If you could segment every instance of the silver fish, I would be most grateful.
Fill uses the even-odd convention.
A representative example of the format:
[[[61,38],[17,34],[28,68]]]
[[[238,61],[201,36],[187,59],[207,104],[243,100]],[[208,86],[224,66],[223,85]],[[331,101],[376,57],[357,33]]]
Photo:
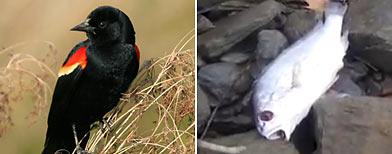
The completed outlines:
[[[270,140],[281,139],[289,140],[291,134],[299,123],[308,113],[314,102],[329,89],[338,78],[337,73],[343,66],[343,57],[345,56],[349,43],[347,38],[348,32],[341,35],[343,19],[345,13],[347,9],[347,5],[339,2],[331,2],[326,5],[325,16],[326,18],[324,23],[320,22],[312,30],[299,40],[283,51],[266,69],[260,78],[256,80],[253,86],[253,103],[255,114],[256,126],[259,133]]]

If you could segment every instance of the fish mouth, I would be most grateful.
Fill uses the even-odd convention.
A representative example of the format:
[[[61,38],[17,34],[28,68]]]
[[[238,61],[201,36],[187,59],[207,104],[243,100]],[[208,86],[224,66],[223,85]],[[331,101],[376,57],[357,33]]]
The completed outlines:
[[[278,129],[274,131],[272,131],[265,137],[271,140],[276,140],[280,139],[283,140],[287,140],[287,136],[284,130],[282,129]]]
[[[256,127],[259,133],[267,139],[270,140],[288,140],[288,136],[285,134],[288,134],[284,130],[281,125],[279,125],[271,129],[272,128],[265,127],[267,126],[266,123],[262,122]]]

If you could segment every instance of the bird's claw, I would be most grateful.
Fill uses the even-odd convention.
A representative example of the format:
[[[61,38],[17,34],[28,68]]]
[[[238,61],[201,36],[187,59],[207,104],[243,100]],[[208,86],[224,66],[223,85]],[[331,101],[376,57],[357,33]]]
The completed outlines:
[[[112,130],[112,127],[111,129],[110,124],[111,124],[114,122],[111,120],[108,121],[105,117],[105,119],[102,119],[100,123],[100,125],[102,133],[105,131],[105,125],[109,132],[113,131]]]
[[[76,147],[76,154],[93,154],[95,153],[82,149],[84,148],[81,148],[77,137],[76,128],[75,124],[72,124],[72,127],[75,141]]]
[[[77,144],[76,154],[95,154],[95,153],[85,150],[78,145]]]

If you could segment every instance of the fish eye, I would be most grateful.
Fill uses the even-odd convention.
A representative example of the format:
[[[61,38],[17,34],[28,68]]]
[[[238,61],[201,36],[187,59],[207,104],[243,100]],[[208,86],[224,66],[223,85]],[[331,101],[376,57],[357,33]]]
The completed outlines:
[[[98,26],[100,29],[101,27],[101,29],[106,27],[106,23],[102,22],[100,22]]]
[[[259,112],[258,116],[261,121],[270,121],[273,117],[274,113],[273,115],[273,112],[269,111],[264,111],[260,113]]]

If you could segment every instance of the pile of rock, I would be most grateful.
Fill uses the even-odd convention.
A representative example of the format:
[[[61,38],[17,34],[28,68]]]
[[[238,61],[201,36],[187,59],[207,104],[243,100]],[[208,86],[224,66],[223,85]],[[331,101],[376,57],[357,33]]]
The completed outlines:
[[[299,0],[238,0],[234,1],[212,0],[198,0],[198,124],[198,132],[200,137],[214,109],[217,109],[207,133],[203,139],[216,143],[229,146],[243,145],[248,147],[246,153],[262,152],[267,153],[297,153],[306,154],[316,151],[320,153],[388,153],[388,147],[392,146],[392,121],[386,118],[392,116],[392,101],[384,98],[378,98],[373,96],[387,96],[391,90],[392,81],[388,74],[392,72],[392,27],[392,18],[391,13],[392,1],[384,0],[365,1],[355,0],[350,0],[349,9],[346,15],[344,28],[350,31],[349,39],[350,45],[345,61],[345,66],[339,73],[340,78],[331,89],[336,92],[350,95],[343,97],[330,95],[320,99],[310,114],[297,128],[290,143],[278,141],[267,141],[255,132],[254,127],[251,99],[251,89],[253,81],[259,76],[264,68],[284,49],[297,40],[312,28],[323,17],[322,13],[296,7]],[[200,148],[200,152],[209,150]]]

